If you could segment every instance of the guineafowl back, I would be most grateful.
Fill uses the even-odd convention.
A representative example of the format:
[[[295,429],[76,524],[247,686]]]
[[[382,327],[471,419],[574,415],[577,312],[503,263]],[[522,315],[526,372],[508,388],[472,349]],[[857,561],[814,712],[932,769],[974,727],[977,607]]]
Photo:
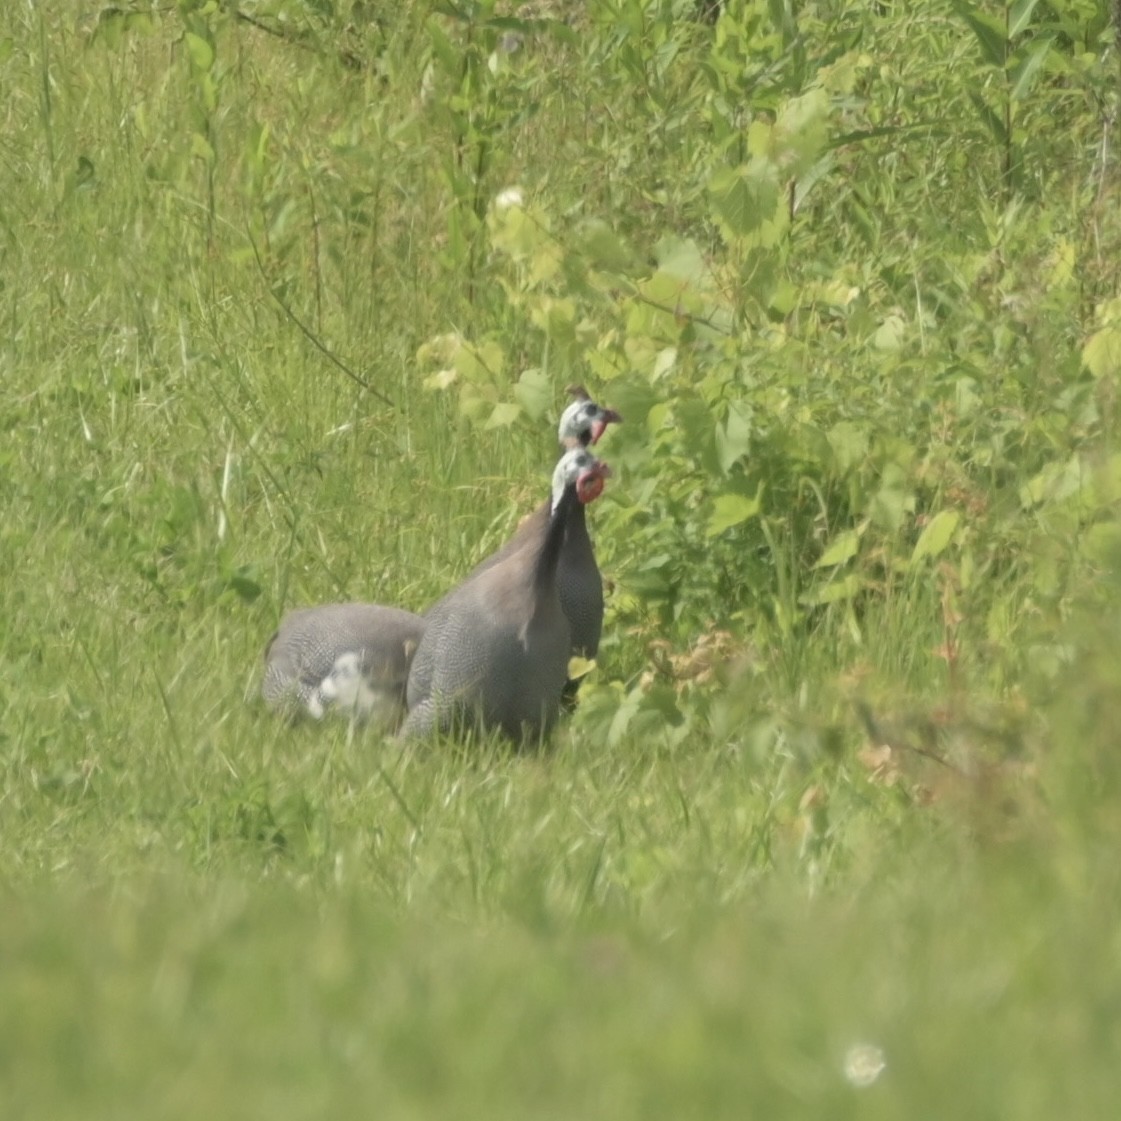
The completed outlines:
[[[403,704],[405,687],[412,655],[425,631],[425,620],[409,611],[379,604],[344,603],[297,609],[288,613],[265,650],[266,667],[261,689],[264,699],[272,708],[297,702],[315,717],[321,716],[326,706],[339,698],[338,689],[373,691],[390,706]],[[380,704],[378,698],[369,698],[372,705]]]

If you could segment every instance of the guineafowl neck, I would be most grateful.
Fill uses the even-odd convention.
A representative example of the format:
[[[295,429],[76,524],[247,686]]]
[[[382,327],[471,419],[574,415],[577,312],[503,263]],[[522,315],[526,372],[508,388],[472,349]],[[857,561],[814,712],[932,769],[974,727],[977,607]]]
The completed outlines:
[[[587,538],[586,507],[577,501],[572,504],[567,520],[564,540],[567,547],[570,542],[580,541]]]
[[[555,506],[550,517],[540,551],[535,566],[534,581],[536,588],[544,588],[551,584],[555,578],[556,568],[570,518],[574,508],[582,513],[583,509],[576,497],[575,484],[570,484],[565,489],[560,500]]]

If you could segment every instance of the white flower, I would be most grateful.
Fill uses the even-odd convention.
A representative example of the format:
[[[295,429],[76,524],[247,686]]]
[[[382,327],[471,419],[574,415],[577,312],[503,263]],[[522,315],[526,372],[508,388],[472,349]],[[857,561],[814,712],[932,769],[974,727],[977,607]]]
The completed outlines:
[[[496,210],[501,211],[514,208],[522,208],[524,204],[524,194],[521,188],[517,186],[512,186],[504,189],[496,196],[494,203]]]
[[[864,1088],[874,1083],[886,1067],[886,1061],[883,1050],[877,1045],[866,1043],[859,1043],[849,1048],[844,1060],[844,1073],[847,1080],[854,1086]]]

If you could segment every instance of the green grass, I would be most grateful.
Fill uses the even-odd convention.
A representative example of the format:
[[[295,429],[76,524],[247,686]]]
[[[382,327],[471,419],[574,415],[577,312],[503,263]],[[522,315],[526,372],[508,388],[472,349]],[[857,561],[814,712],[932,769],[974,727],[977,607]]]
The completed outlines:
[[[490,51],[509,25],[444,20],[423,4],[370,6],[333,25],[320,8],[292,2],[280,35],[190,3],[124,24],[123,8],[77,18],[11,4],[0,15],[0,1092],[5,1118],[637,1117],[1112,1117],[1116,1111],[1119,891],[1117,409],[1108,306],[1121,284],[1117,160],[1100,160],[1116,73],[1060,36],[1039,82],[1017,100],[1014,135],[998,144],[977,100],[999,95],[949,5],[905,16],[856,5],[801,4],[799,35],[771,26],[771,6],[737,0],[715,31],[686,17],[685,6],[629,0],[535,32],[512,61]],[[546,488],[563,385],[583,379],[628,418],[601,446],[617,473],[591,515],[611,591],[601,663],[550,751],[521,757],[494,743],[405,749],[343,724],[283,726],[257,702],[261,650],[284,610],[298,604],[368,598],[421,610],[506,535]],[[772,245],[709,189],[715,169],[749,159],[739,105],[765,123],[821,78],[832,99],[821,135],[871,134],[840,146]],[[653,260],[676,256],[695,269],[676,307],[657,309]],[[540,227],[503,229],[487,200],[522,183]],[[792,127],[773,147],[807,181],[822,144]],[[845,1064],[860,1045],[879,1047],[887,1066],[871,1086],[854,1085]],[[452,331],[497,365],[439,352]],[[935,546],[923,530],[952,513],[954,530]],[[424,384],[441,367],[457,374],[444,392]]]

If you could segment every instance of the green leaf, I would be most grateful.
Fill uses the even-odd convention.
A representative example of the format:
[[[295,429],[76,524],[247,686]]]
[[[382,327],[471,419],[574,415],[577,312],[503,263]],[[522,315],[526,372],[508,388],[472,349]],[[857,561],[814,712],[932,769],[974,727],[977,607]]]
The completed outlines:
[[[868,511],[876,525],[883,529],[894,532],[901,528],[911,502],[911,497],[904,472],[898,465],[889,463],[885,466],[881,485],[871,503]]]
[[[782,201],[775,167],[768,159],[756,157],[747,165],[736,168],[720,168],[710,178],[708,186],[713,212],[726,237],[734,241],[758,234],[766,223],[777,221]]]
[[[849,530],[841,533],[835,538],[813,567],[818,568],[833,567],[843,564],[856,555],[859,549],[860,535],[857,530]]]
[[[718,495],[713,504],[713,512],[710,516],[706,530],[706,536],[712,538],[727,530],[748,520],[758,514],[761,504],[758,497],[752,498],[733,493]]]
[[[212,43],[202,36],[187,30],[185,37],[190,58],[197,69],[205,72],[210,70],[215,60],[215,51]]]
[[[854,598],[860,591],[863,585],[860,575],[853,571],[840,579],[832,580],[822,586],[811,590],[800,598],[799,602],[807,606],[821,606]]]
[[[1096,377],[1101,378],[1121,374],[1121,297],[1107,302],[1098,309],[1097,318],[1102,325],[1084,344],[1081,354],[1083,364]]]
[[[1028,25],[1038,0],[1017,0],[1012,6],[1009,18],[1008,37],[1013,37],[1021,33]]]
[[[1006,143],[1007,135],[1007,130],[1004,123],[977,91],[969,90],[969,97],[978,114],[995,139],[1002,144]]]
[[[863,428],[850,421],[840,421],[826,435],[832,451],[837,470],[840,474],[845,474],[861,465],[867,457],[869,448],[869,441],[867,433]]]
[[[1104,568],[1121,569],[1121,525],[1114,521],[1093,524],[1085,531],[1080,542],[1080,552],[1094,563]]]
[[[1064,462],[1054,462],[1049,464],[1020,489],[1019,495],[1022,506],[1028,508],[1046,503],[1060,502],[1080,492],[1090,481],[1080,455],[1076,453]]]
[[[722,471],[727,474],[735,463],[749,452],[753,433],[752,412],[748,404],[740,402],[732,402],[729,406],[728,418],[723,426],[718,426],[715,433],[718,460]]]
[[[905,334],[905,322],[900,316],[892,314],[887,317],[875,333],[873,337],[873,345],[880,350],[893,351],[901,348]]]
[[[244,602],[251,603],[257,599],[262,593],[263,589],[258,581],[252,568],[248,566],[239,566],[235,572],[228,578],[228,585]]]
[[[723,168],[717,170],[710,178],[708,186],[714,211],[718,220],[731,236],[744,236],[755,227],[751,213],[751,196],[738,169]]]
[[[611,227],[601,219],[591,219],[581,225],[577,233],[576,241],[577,247],[587,260],[591,267],[601,271],[617,273],[626,273],[634,264],[634,256]]]
[[[500,382],[505,364],[505,354],[500,344],[491,338],[478,343],[462,346],[455,352],[454,363],[457,370],[466,381],[484,384],[496,384]]]
[[[553,400],[553,388],[550,380],[540,369],[532,368],[524,371],[514,389],[514,394],[525,414],[531,421],[537,421],[547,413]]]
[[[658,243],[655,250],[655,257],[659,270],[693,286],[700,286],[709,276],[709,268],[699,247],[692,239],[682,238],[667,234]]]
[[[516,421],[522,412],[520,404],[512,402],[499,402],[494,408],[485,424],[485,428],[490,429],[508,427]]]
[[[92,185],[96,177],[95,166],[88,156],[84,155],[78,156],[77,166],[74,175],[74,185],[79,188],[88,187]]]
[[[1034,84],[1035,79],[1042,65],[1052,50],[1053,38],[1049,37],[1032,44],[1030,49],[1019,62],[1013,71],[1012,78],[1013,83],[1010,96],[1013,101],[1023,100]]]
[[[1003,27],[997,19],[960,0],[955,0],[953,7],[958,14],[967,24],[977,40],[984,58],[992,65],[1003,68],[1005,62],[1007,42]]]
[[[708,474],[714,475],[721,474],[715,438],[718,425],[708,405],[697,396],[686,396],[673,404],[673,414],[684,445],[688,452]]]
[[[827,119],[830,106],[829,96],[824,89],[815,88],[802,95],[791,99],[781,108],[775,123],[774,136],[778,149],[774,157],[791,177],[800,177],[808,172],[817,160],[826,141]]]
[[[914,548],[911,559],[912,564],[927,556],[936,557],[942,553],[949,544],[959,524],[960,516],[956,510],[942,510],[926,524]]]
[[[432,390],[445,390],[456,381],[458,375],[456,370],[452,368],[446,368],[432,374],[425,378],[422,384],[425,389]]]
[[[208,139],[202,133],[194,132],[191,137],[191,144],[192,154],[196,157],[208,163],[213,163],[215,159],[215,153],[213,148]]]

